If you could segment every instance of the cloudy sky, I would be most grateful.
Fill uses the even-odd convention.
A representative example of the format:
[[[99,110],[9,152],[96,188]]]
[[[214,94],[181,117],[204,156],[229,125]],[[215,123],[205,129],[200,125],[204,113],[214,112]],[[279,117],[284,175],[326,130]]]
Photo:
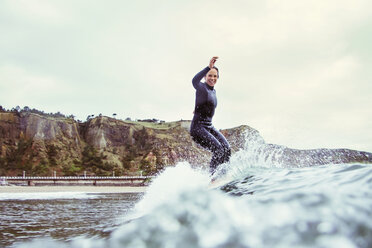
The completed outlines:
[[[111,116],[116,112],[118,118],[155,118],[168,121],[192,118],[195,93],[191,83],[192,77],[207,65],[211,56],[219,56],[218,66],[221,76],[216,86],[219,104],[214,119],[214,125],[218,128],[228,128],[244,124],[259,130],[266,141],[295,148],[348,148],[372,152],[372,2],[368,0],[289,0],[285,1],[269,0],[200,1],[142,0],[135,1],[59,0],[0,0],[0,105],[8,109],[27,106],[48,112],[61,112],[67,115],[73,114],[83,121],[90,114]]]

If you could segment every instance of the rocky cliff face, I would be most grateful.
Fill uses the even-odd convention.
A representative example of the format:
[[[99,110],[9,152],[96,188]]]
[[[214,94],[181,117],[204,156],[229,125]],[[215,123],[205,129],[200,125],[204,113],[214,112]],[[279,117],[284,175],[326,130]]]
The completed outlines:
[[[112,175],[135,174],[141,171],[148,173],[154,173],[166,166],[173,165],[180,161],[188,161],[192,164],[197,165],[207,166],[210,159],[210,153],[201,148],[192,141],[188,131],[190,123],[189,121],[182,121],[167,123],[134,122],[124,121],[102,116],[80,123],[68,118],[58,118],[26,112],[0,112],[0,175],[20,175],[24,170],[29,175],[51,175],[54,170],[59,174],[72,175],[80,174],[84,171],[98,175]],[[236,128],[221,130],[232,146],[233,153],[246,149],[250,155],[253,163],[264,161],[270,165],[291,166],[307,166],[334,163],[349,163],[353,162],[372,163],[372,154],[368,153],[344,149],[333,150],[329,149],[303,150],[290,149],[285,147],[265,143],[258,131],[245,125]]]

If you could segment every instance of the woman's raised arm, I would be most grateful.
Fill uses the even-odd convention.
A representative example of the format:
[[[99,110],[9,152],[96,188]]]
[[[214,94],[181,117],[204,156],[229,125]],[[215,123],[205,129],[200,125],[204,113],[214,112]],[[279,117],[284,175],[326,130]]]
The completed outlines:
[[[203,69],[203,70],[196,74],[192,80],[192,83],[195,89],[198,89],[202,79],[208,72],[210,69],[214,67],[214,65],[218,58],[218,56],[214,56],[210,61],[209,66]]]

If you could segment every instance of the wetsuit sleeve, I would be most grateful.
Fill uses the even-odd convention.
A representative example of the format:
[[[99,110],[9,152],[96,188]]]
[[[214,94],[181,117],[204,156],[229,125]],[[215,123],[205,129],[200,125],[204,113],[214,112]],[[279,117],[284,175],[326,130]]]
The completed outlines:
[[[192,80],[192,83],[195,89],[198,89],[201,83],[202,78],[207,74],[210,69],[211,68],[207,67],[203,69],[203,70],[196,74]]]

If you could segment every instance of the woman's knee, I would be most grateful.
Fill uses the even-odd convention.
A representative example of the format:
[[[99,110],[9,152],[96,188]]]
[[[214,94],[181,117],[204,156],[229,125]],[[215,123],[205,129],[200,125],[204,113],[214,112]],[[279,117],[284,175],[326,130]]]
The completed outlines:
[[[227,151],[225,147],[222,145],[220,144],[215,148],[214,153],[219,157],[224,157]]]
[[[229,145],[225,146],[221,146],[221,149],[219,151],[220,157],[222,161],[222,163],[228,162],[230,160],[231,154],[231,149]]]
[[[228,162],[230,160],[231,154],[231,150],[229,146],[225,151],[224,162]]]
[[[225,148],[225,154],[229,156],[231,156],[231,150],[230,146],[226,147]]]
[[[230,143],[224,142],[222,142],[221,145],[222,145],[224,154],[229,155],[230,157],[231,153],[231,148],[229,144]]]

